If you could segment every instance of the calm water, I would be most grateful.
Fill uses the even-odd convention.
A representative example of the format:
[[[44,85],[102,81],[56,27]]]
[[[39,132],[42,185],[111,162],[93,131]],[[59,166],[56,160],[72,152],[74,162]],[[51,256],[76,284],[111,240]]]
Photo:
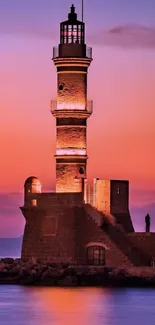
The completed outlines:
[[[0,325],[73,325],[155,325],[155,290],[151,289],[110,289],[90,288],[74,289],[52,288],[34,288],[15,286],[8,286],[0,286]]]

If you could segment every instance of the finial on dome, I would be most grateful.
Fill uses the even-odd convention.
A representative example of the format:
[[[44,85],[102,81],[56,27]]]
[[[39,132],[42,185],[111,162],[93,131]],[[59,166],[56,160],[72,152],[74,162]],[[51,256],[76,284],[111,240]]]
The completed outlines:
[[[75,7],[73,3],[71,6],[71,13],[75,13]]]
[[[73,3],[70,8],[70,13],[68,15],[69,20],[77,20],[77,15],[75,11],[75,7]]]

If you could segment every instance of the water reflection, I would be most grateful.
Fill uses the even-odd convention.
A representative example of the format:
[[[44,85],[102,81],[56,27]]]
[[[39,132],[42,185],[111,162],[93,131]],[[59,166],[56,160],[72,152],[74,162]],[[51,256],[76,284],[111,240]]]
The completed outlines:
[[[108,315],[108,310],[107,299],[111,292],[105,289],[91,288],[82,288],[76,289],[72,288],[68,289],[64,288],[31,288],[31,290],[28,288],[24,288],[24,295],[31,294],[31,300],[34,302],[31,306],[31,312],[33,309],[43,310],[46,315],[47,319],[52,321],[51,325],[52,324],[57,325],[77,325],[96,324],[96,317],[100,312],[100,304],[99,302],[102,298],[102,313],[104,316],[104,322],[106,319],[106,315]]]
[[[153,325],[155,320],[155,290],[145,289],[112,289],[90,288],[47,288],[37,288],[14,286],[0,286],[0,325],[83,325],[138,325]]]
[[[54,316],[55,321],[57,325],[69,325],[73,324],[76,325],[95,324],[96,314],[97,308],[99,305],[99,301],[102,296],[102,312],[104,315],[104,322],[106,319],[106,314],[108,314],[107,308],[107,304],[105,304],[106,294],[106,290],[93,288],[88,289],[64,289],[55,289],[51,291],[51,289],[43,290],[41,295],[42,297],[42,303],[44,303],[47,311]]]

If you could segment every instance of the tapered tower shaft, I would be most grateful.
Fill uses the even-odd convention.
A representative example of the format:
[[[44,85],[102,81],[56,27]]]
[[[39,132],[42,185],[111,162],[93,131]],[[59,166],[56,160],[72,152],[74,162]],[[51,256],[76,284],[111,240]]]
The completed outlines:
[[[58,47],[54,48],[53,53],[53,61],[57,69],[57,99],[52,102],[52,113],[56,120],[56,152],[55,156],[56,160],[56,192],[78,192],[82,191],[83,182],[82,178],[87,178],[87,120],[92,112],[92,101],[88,101],[87,96],[87,78],[88,68],[92,60],[92,50],[85,45],[85,24],[82,22],[77,20],[77,15],[75,12],[75,8],[72,4],[71,11],[68,16],[68,20],[61,23],[60,26],[60,43]]]

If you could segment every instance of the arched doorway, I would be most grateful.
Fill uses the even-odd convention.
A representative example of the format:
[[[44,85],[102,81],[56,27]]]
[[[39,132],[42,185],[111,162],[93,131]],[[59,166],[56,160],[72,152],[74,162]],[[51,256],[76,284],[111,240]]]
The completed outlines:
[[[87,264],[90,265],[103,265],[101,266],[105,265],[105,255],[106,251],[104,246],[98,245],[97,244],[93,245],[87,246]]]

